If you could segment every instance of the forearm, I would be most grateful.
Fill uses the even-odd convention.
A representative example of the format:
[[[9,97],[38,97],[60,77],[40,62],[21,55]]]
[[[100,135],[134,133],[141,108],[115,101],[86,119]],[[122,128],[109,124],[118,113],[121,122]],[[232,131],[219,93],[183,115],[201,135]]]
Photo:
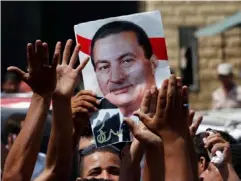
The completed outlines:
[[[188,144],[187,142],[182,140],[181,142],[177,141],[171,144],[167,145],[164,144],[165,164],[165,180],[170,181],[176,181],[174,180],[183,181],[190,180],[190,181],[194,180],[193,177],[192,167],[191,162],[190,153],[188,148]]]
[[[3,180],[23,180],[25,181],[30,180],[35,165],[41,142],[41,138],[43,130],[46,117],[50,106],[51,96],[48,96],[44,98],[36,94],[34,94],[27,114],[25,120],[25,125],[20,132],[13,145],[6,160],[4,172],[3,176]]]
[[[130,147],[130,154],[125,156],[124,159],[126,159],[122,161],[122,166],[121,166],[123,169],[121,171],[120,181],[130,180],[134,181],[138,181],[140,180],[141,172],[140,167],[140,163],[143,157],[144,151],[143,145],[141,145],[139,141],[135,139],[134,139]],[[125,158],[126,157],[128,158]]]
[[[239,181],[240,180],[237,174],[234,169],[233,165],[231,164],[227,164],[228,172],[228,180],[226,181]]]
[[[146,148],[145,157],[145,161],[143,177],[143,181],[163,181],[164,179],[165,174],[164,163],[164,152],[162,143],[159,144],[161,145],[151,146],[150,148],[150,146]]]
[[[58,180],[68,180],[69,175],[72,164],[73,146],[73,125],[71,108],[70,103],[70,99],[63,97],[53,97],[53,120],[50,139],[47,155],[46,168],[43,174],[49,176],[45,176],[45,180],[53,180],[51,179]]]

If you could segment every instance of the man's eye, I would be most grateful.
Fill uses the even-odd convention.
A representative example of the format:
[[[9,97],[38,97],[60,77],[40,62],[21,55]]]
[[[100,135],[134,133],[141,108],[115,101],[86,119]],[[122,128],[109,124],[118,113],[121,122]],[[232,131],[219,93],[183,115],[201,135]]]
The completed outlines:
[[[97,176],[101,174],[100,171],[94,171],[90,173],[89,176]]]
[[[129,63],[135,60],[131,59],[126,59],[122,61],[124,62],[122,63]]]
[[[121,64],[122,62],[122,65],[126,66],[130,66],[134,61],[134,59],[129,58],[127,59],[122,60]]]
[[[98,69],[101,71],[104,71],[108,69],[109,67],[109,65],[101,65],[101,67],[100,65]]]
[[[111,168],[108,170],[109,174],[114,175],[118,175],[116,176],[120,175],[120,169],[118,168]]]

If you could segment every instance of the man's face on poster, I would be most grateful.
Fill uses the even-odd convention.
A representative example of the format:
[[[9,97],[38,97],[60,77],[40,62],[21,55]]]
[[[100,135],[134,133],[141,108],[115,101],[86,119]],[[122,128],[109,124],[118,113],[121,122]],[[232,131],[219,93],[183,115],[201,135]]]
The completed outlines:
[[[105,97],[113,104],[119,107],[125,108],[127,106],[133,105],[138,109],[145,91],[151,87],[155,83],[154,72],[153,68],[154,68],[153,62],[145,57],[145,53],[143,48],[139,44],[135,33],[130,31],[107,35],[105,38],[98,39],[95,43],[93,50],[94,64],[95,62],[97,80],[99,84],[100,89]]]

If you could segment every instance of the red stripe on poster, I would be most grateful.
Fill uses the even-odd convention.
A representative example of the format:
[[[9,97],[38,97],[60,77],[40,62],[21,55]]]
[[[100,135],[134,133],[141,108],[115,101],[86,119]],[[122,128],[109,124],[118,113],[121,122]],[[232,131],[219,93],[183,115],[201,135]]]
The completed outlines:
[[[156,37],[154,38],[149,38],[149,39],[151,43],[153,52],[156,56],[158,59],[163,60],[168,60],[167,51],[165,40],[165,38],[160,37]],[[86,38],[79,35],[76,35],[77,41],[81,46],[81,51],[86,54],[89,55],[90,55],[90,50],[91,40]]]

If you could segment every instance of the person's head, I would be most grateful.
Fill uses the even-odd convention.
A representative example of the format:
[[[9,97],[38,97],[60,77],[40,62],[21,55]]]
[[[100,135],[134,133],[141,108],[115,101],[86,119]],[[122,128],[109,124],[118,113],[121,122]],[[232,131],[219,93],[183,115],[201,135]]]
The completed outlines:
[[[2,136],[2,140],[6,145],[8,141],[8,137],[10,134],[17,135],[18,135],[22,128],[24,124],[24,122],[26,115],[24,114],[18,113],[16,113],[11,115],[6,119],[8,120],[5,120],[3,127]]]
[[[79,164],[79,178],[76,180],[79,181],[85,179],[93,179],[91,178],[99,179],[103,179],[111,181],[118,181],[119,178],[121,161],[120,155],[120,151],[116,148],[112,146],[108,146],[99,148],[96,148],[94,144],[92,144],[79,151],[79,157],[80,155]]]
[[[12,72],[7,72],[5,76],[5,77],[2,87],[3,91],[7,93],[18,93],[19,91],[20,84],[21,80],[19,76],[16,73]]]
[[[217,69],[218,77],[223,86],[223,87],[228,88],[232,86],[233,84],[233,72],[232,68],[233,69],[231,64],[225,63],[221,63],[223,64],[219,64]]]
[[[194,144],[195,151],[197,155],[198,159],[198,174],[201,175],[207,168],[210,161],[210,159],[208,155],[208,153],[205,147],[204,146],[203,138],[207,137],[205,132],[201,132],[203,133],[200,133],[196,135],[195,136],[193,140]]]
[[[91,44],[91,60],[96,73],[97,80],[101,91],[106,98],[113,104],[120,108],[124,108],[131,105],[135,106],[139,106],[145,90],[151,87],[151,85],[155,84],[155,79],[154,75],[157,64],[157,59],[153,53],[151,44],[147,35],[143,29],[134,23],[126,21],[114,21],[116,22],[111,22],[104,25],[98,29],[93,38]]]

